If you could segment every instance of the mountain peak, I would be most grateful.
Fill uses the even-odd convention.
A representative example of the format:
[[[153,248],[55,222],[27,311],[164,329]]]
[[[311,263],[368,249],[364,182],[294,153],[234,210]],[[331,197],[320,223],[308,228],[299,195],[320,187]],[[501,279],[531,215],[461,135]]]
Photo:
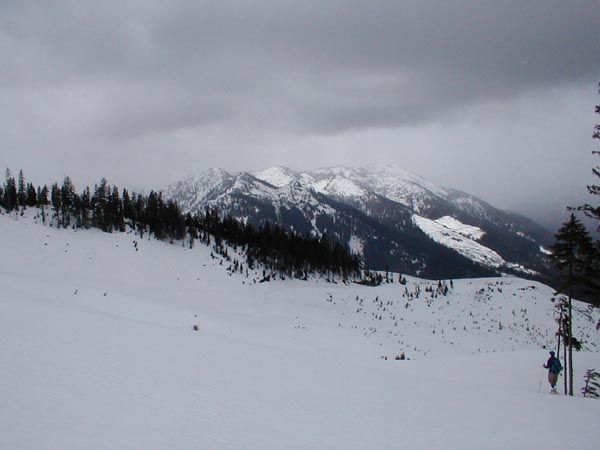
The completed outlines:
[[[299,179],[299,174],[292,170],[286,167],[282,166],[276,166],[257,172],[251,173],[254,177],[266,182],[276,187],[282,187],[287,185],[294,181]]]

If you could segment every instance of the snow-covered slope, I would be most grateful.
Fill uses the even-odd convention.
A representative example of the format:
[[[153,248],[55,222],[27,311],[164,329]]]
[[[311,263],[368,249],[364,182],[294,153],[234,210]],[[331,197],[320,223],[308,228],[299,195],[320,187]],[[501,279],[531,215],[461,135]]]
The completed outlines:
[[[299,181],[300,175],[288,168],[281,166],[269,168],[259,172],[253,173],[255,177],[277,187],[282,187],[290,184],[294,181]]]
[[[421,217],[415,214],[412,219],[416,225],[435,241],[447,247],[452,249],[474,261],[478,262],[484,265],[498,268],[502,267],[505,263],[504,259],[494,251],[480,244],[470,237],[474,235],[481,236],[484,234],[479,228],[466,226],[462,227],[459,222],[454,219],[450,220],[446,218],[439,219],[435,221]]]
[[[445,216],[436,220],[436,222],[446,228],[456,232],[461,235],[466,237],[470,239],[477,240],[481,239],[485,234],[483,230],[478,227],[463,224],[459,221],[453,217],[449,216]]]
[[[0,279],[0,398],[0,449],[154,449],[177,448],[228,449],[467,449],[596,448],[599,401],[548,395],[543,367],[554,335],[550,287],[516,278],[461,280],[434,282],[408,277],[406,286],[393,282],[376,288],[327,283],[322,280],[255,283],[258,274],[231,274],[226,263],[210,257],[210,248],[200,246],[191,250],[125,233],[61,230],[42,226],[30,218],[0,215],[1,246]],[[591,322],[577,316],[576,335],[584,340],[588,351],[575,354],[576,384],[580,386],[585,368],[600,367],[598,334],[593,326],[599,315],[594,311]],[[561,433],[547,432],[557,422],[559,410]],[[392,357],[403,352],[409,360],[395,361]]]
[[[405,206],[418,213],[428,209],[436,197],[442,197],[448,195],[447,190],[400,168],[392,165],[376,164],[357,168],[337,167],[316,170],[308,173],[315,179],[314,186],[324,192],[342,197],[362,197],[368,192],[375,192],[382,196]]]
[[[168,186],[165,190],[165,195],[169,198],[177,198],[180,208],[185,211],[191,211],[203,208],[208,200],[219,194],[219,188],[231,182],[233,178],[231,175],[221,169],[210,169],[197,176],[190,176]]]

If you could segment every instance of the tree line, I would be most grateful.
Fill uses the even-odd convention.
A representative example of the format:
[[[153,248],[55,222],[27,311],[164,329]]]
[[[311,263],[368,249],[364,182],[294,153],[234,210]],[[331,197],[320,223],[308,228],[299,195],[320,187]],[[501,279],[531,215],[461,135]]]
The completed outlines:
[[[270,273],[305,279],[315,273],[341,277],[345,280],[359,275],[361,270],[361,260],[338,242],[332,242],[325,234],[319,237],[299,234],[268,223],[258,228],[228,216],[222,217],[216,209],[210,209],[198,214],[183,214],[174,200],[165,200],[160,192],[151,191],[148,195],[133,192],[110,185],[104,177],[93,189],[86,187],[81,193],[77,192],[71,179],[67,175],[61,185],[57,184],[35,188],[33,184],[26,183],[22,169],[16,179],[7,168],[4,185],[0,187],[0,205],[8,212],[20,213],[27,208],[39,207],[42,222],[62,228],[97,228],[107,232],[122,232],[133,230],[141,236],[150,235],[159,240],[178,241],[191,248],[197,240],[214,247],[216,252],[228,258],[227,246],[231,246],[245,255],[247,268],[253,269],[260,265]]]
[[[258,228],[247,223],[243,223],[229,216],[221,218],[216,209],[207,209],[204,214],[196,215],[191,219],[191,230],[199,230],[213,236],[215,241],[215,247],[219,249],[223,241],[234,248],[241,247],[246,256],[246,261],[250,269],[254,269],[257,263],[273,272],[296,278],[307,279],[310,274],[316,272],[324,274],[341,276],[344,280],[358,276],[361,268],[361,259],[356,255],[351,253],[338,242],[332,242],[325,233],[319,237],[289,231],[278,225],[268,223]]]

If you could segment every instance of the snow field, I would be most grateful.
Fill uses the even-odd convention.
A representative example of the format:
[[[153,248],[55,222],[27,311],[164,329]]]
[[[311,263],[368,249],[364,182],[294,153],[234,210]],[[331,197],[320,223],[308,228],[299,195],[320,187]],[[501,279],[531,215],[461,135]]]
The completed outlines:
[[[229,275],[225,263],[210,258],[210,248],[199,245],[192,250],[125,234],[55,229],[4,215],[0,217],[2,261],[0,265],[0,397],[0,449],[168,449],[417,449],[594,448],[598,439],[597,424],[600,401],[549,395],[545,372],[541,366],[548,356],[542,346],[553,343],[552,307],[548,299],[551,288],[516,278],[454,281],[446,297],[428,291],[438,283],[409,277],[406,287],[396,283],[373,288],[327,283],[322,280],[253,284],[253,276]],[[591,322],[580,321],[576,324],[590,351],[575,354],[578,385],[586,368],[600,369],[597,334]],[[411,361],[393,361],[393,356],[403,350]]]
[[[453,223],[453,227],[449,227],[447,222],[440,222],[428,219],[414,214],[413,221],[423,232],[436,242],[453,249],[462,255],[476,262],[491,267],[498,268],[505,264],[504,259],[496,252],[476,242],[477,237],[474,237],[474,232],[465,233]]]

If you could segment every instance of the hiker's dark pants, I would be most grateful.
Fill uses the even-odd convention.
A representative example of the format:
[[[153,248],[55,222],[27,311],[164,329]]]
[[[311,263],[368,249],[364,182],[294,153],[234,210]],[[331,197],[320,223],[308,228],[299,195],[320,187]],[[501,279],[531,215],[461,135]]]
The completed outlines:
[[[554,388],[556,385],[558,378],[558,373],[553,372],[549,371],[548,374],[548,380],[552,388]]]

